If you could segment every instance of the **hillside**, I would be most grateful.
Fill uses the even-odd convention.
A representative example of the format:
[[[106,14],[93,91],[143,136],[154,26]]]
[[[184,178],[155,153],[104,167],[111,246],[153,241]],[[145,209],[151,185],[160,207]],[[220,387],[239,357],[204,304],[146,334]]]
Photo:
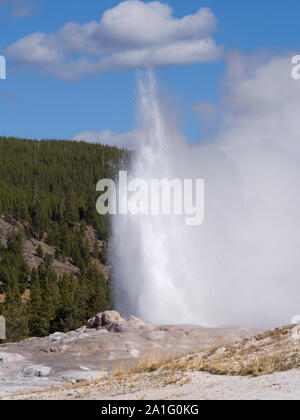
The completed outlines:
[[[54,246],[50,246],[45,239],[39,240],[33,236],[28,239],[24,238],[23,243],[23,253],[25,260],[29,267],[30,271],[33,269],[38,269],[43,262],[43,258],[37,255],[37,249],[40,245],[44,255],[48,254],[53,257],[51,266],[58,276],[73,273],[78,275],[80,272],[80,268],[73,264],[72,258],[68,258],[65,262],[59,259],[55,258],[56,249]],[[91,226],[86,226],[86,232],[85,239],[88,240],[91,255],[91,259],[96,265],[100,272],[103,274],[107,281],[109,280],[110,270],[110,266],[102,263],[100,258],[94,255],[93,249],[96,242],[100,255],[103,250],[104,242],[98,239],[95,229]],[[17,232],[26,230],[29,227],[23,224],[23,223],[11,220],[7,221],[3,215],[0,219],[0,242],[3,246],[7,246],[7,239],[12,232]],[[23,302],[29,302],[30,298],[30,288],[26,288],[22,295]],[[5,293],[0,294],[0,303],[5,302]]]
[[[0,313],[6,317],[8,341],[16,341],[31,336],[44,336],[55,331],[67,331],[77,328],[96,312],[110,308],[111,298],[108,262],[107,258],[110,236],[109,222],[107,218],[97,214],[95,203],[97,197],[96,184],[100,178],[113,178],[119,169],[128,165],[130,154],[126,151],[112,147],[81,142],[49,140],[37,141],[0,137]]]

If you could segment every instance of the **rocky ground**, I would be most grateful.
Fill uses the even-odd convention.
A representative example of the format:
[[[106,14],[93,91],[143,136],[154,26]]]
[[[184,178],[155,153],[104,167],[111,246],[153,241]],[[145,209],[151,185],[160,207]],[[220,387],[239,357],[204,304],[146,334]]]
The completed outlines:
[[[172,382],[167,383],[162,377],[159,381],[154,373],[137,374],[122,378],[115,377],[108,382],[94,382],[45,390],[40,392],[20,393],[7,396],[1,399],[18,400],[122,400],[244,400],[300,400],[300,369],[283,372],[278,372],[268,375],[258,377],[244,376],[222,376],[209,374],[201,372],[192,372],[187,380],[176,383]]]
[[[88,380],[94,380],[111,375],[120,370],[128,370],[137,365],[147,365],[165,360],[171,357],[207,349],[219,345],[223,345],[247,335],[248,331],[242,328],[208,329],[196,326],[163,326],[146,323],[134,316],[124,319],[115,311],[99,314],[88,322],[88,325],[69,333],[56,333],[44,338],[31,338],[18,343],[11,343],[0,346],[0,395],[33,388],[42,388],[69,383],[78,383]]]
[[[16,344],[8,344],[0,346],[0,399],[94,399],[98,400],[133,399],[300,399],[300,345],[299,334],[295,336],[295,326],[289,326],[262,333],[251,335],[249,331],[239,328],[208,329],[196,326],[163,326],[146,323],[136,317],[122,318],[118,312],[112,311],[99,314],[88,322],[87,326],[66,334],[57,333],[45,338],[32,338]]]

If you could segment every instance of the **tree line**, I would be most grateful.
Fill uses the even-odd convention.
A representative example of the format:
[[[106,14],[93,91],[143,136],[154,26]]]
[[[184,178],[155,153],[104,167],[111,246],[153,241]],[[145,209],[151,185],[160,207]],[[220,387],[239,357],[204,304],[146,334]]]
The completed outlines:
[[[95,204],[97,197],[95,187],[100,178],[114,178],[119,170],[128,166],[130,158],[130,152],[113,147],[81,142],[50,140],[37,141],[0,137],[0,213],[9,220],[21,222],[23,227],[20,231],[11,233],[7,239],[7,245],[0,244],[0,293],[5,293],[6,299],[0,306],[0,313],[6,317],[8,338],[11,342],[32,336],[44,336],[56,331],[67,331],[78,328],[96,313],[111,307],[111,293],[109,283],[96,266],[94,259],[99,258],[106,264],[108,243],[111,236],[107,217],[97,214]],[[55,249],[54,255],[44,254],[40,247],[36,251],[37,256],[43,260],[39,266],[30,270],[23,253],[24,239],[33,237],[45,241]],[[54,257],[64,262],[68,260],[79,268],[79,272],[58,276],[52,266]],[[98,239],[104,243],[100,250],[96,240],[92,250],[86,238],[87,225],[94,227]],[[23,295],[25,290],[30,290],[30,297],[27,301]]]

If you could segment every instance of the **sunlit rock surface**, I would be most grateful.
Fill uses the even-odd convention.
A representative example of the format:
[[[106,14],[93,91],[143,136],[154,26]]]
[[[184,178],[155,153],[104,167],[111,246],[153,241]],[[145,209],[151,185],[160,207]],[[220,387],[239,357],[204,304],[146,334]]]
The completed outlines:
[[[41,388],[68,382],[73,383],[96,379],[106,375],[110,375],[121,369],[129,369],[139,363],[162,360],[174,355],[206,349],[217,345],[229,343],[249,334],[250,331],[239,327],[233,328],[209,329],[198,326],[172,325],[158,325],[147,323],[133,316],[125,319],[116,311],[108,311],[97,315],[84,326],[77,330],[67,333],[56,333],[44,338],[31,338],[18,343],[5,344],[0,346],[0,395],[10,392],[25,390],[31,388]]]

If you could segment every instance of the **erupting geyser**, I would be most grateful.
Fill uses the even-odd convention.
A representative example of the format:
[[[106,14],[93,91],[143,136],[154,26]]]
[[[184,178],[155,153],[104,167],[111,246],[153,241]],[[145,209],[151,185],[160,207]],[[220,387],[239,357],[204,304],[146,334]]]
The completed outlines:
[[[114,269],[116,307],[124,314],[134,314],[148,321],[160,323],[194,323],[212,326],[239,324],[266,327],[290,322],[291,318],[299,312],[300,270],[300,199],[300,129],[289,131],[287,125],[282,139],[283,132],[276,129],[276,113],[281,114],[282,110],[269,107],[259,89],[264,75],[263,67],[251,86],[246,85],[246,76],[238,81],[231,95],[248,105],[243,108],[239,102],[240,114],[231,119],[231,126],[221,132],[214,141],[191,146],[187,143],[165,105],[161,105],[156,84],[151,71],[140,78],[138,112],[140,125],[136,131],[136,152],[129,176],[142,179],[163,178],[172,179],[201,178],[205,179],[205,222],[200,226],[186,226],[181,216],[149,215],[138,216],[130,215],[113,217],[113,249],[112,256]],[[256,112],[257,105],[256,100],[267,108],[262,115]],[[271,83],[279,84],[278,79]]]

